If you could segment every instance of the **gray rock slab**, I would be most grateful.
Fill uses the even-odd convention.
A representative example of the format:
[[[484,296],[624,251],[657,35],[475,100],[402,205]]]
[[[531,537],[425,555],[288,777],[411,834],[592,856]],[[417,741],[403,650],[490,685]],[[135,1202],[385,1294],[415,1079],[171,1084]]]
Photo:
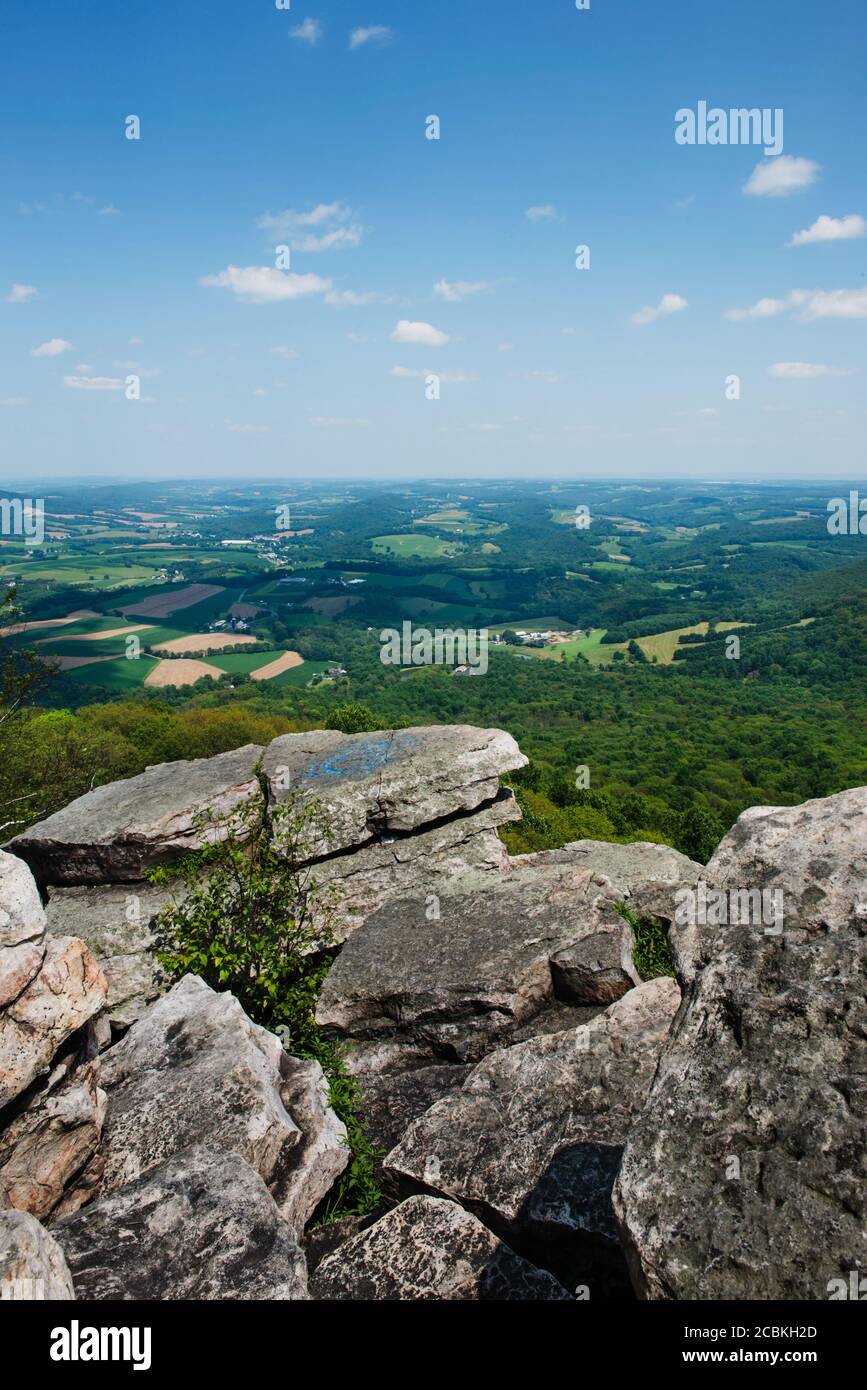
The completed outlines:
[[[109,1097],[100,1155],[104,1163],[101,1190],[104,1194],[123,1187],[182,1149],[195,1144],[238,1153],[261,1175],[287,1220],[299,1231],[348,1163],[344,1127],[328,1106],[324,1079],[319,1064],[288,1057],[276,1036],[251,1022],[231,993],[216,993],[197,977],[187,976],[147,1010],[119,1043],[102,1057],[102,1083]]]
[[[105,974],[108,985],[108,1008],[110,1021],[119,1031],[128,1028],[169,985],[153,953],[154,940],[153,921],[167,899],[167,892],[144,881],[121,884],[56,888],[51,891],[46,910],[48,932],[53,934],[78,936],[85,941]]]
[[[317,1013],[320,1024],[345,1037],[405,1044],[427,1050],[431,1061],[476,1061],[554,1001],[551,958],[588,936],[609,934],[613,943],[602,964],[607,984],[613,961],[629,960],[630,934],[627,924],[614,912],[610,881],[588,869],[566,865],[533,866],[507,874],[466,876],[471,891],[453,891],[437,900],[434,911],[427,898],[396,898],[370,916],[348,940],[324,984]],[[630,988],[635,977],[632,969],[622,971],[622,991]],[[592,984],[584,991],[587,1002],[599,1002]]]
[[[318,884],[335,892],[331,926],[337,940],[343,940],[384,903],[398,896],[424,895],[429,912],[433,910],[435,898],[450,891],[469,874],[485,876],[506,870],[508,859],[505,847],[497,834],[497,827],[521,818],[513,793],[503,788],[494,801],[470,815],[450,820],[434,828],[368,842],[356,852],[339,855],[316,865],[312,873]]]
[[[156,765],[135,777],[96,788],[12,840],[8,847],[28,863],[41,885],[98,883],[141,879],[148,868],[168,862],[208,841],[216,833],[197,826],[197,816],[226,817],[259,791],[254,768],[264,749],[253,744],[209,758]]]
[[[332,852],[385,834],[413,831],[438,821],[473,811],[497,795],[501,773],[524,766],[527,761],[512,737],[503,731],[455,725],[435,726],[349,735],[325,730],[279,736],[269,746],[262,761],[273,803],[279,803],[292,793],[301,793],[303,799],[315,798],[323,805],[334,835],[328,847]]]
[[[494,1052],[480,1062],[462,1084],[410,1125],[399,1144],[385,1159],[385,1171],[404,1188],[424,1188],[462,1203],[522,1252],[532,1249],[563,1252],[588,1240],[617,1242],[610,1195],[620,1155],[631,1126],[645,1100],[681,994],[675,981],[662,977],[636,987],[588,1024]]]
[[[867,788],[790,809],[757,808],[741,817],[708,864],[708,873],[731,887],[781,887],[785,890],[785,931],[773,936],[754,925],[706,927],[701,930],[699,958],[644,1110],[629,1135],[614,1195],[615,1211],[638,1293],[651,1299],[822,1300],[832,1297],[832,1281],[865,1275],[864,1249],[867,1134],[867,1007],[864,996],[865,920],[857,910],[867,852]]]
[[[146,1175],[55,1225],[52,1233],[65,1255],[79,1300],[304,1300],[307,1296],[306,1262],[261,1177],[236,1153],[193,1147],[156,1166]]]
[[[421,1195],[408,1199],[365,1230],[349,1239],[320,1263],[312,1279],[311,1292],[315,1299],[349,1301],[486,1301],[490,1300],[567,1301],[572,1296],[549,1274],[530,1265],[501,1242],[473,1216],[456,1204]]]

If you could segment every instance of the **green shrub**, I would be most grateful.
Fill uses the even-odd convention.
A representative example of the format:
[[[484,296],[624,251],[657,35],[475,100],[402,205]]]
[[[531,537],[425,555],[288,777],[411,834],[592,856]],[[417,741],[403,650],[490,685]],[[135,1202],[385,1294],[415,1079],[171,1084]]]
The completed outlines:
[[[195,973],[215,990],[233,992],[252,1021],[278,1034],[289,1054],[320,1061],[328,1081],[330,1103],[346,1126],[351,1162],[330,1200],[326,1220],[371,1211],[381,1200],[374,1176],[376,1156],[357,1118],[357,1086],[345,1067],[340,1045],[324,1036],[315,1019],[316,1002],[336,947],[332,924],[338,896],[319,887],[310,864],[311,855],[334,840],[321,806],[292,796],[269,812],[264,788],[252,800],[228,815],[200,818],[198,824],[210,842],[176,864],[150,871],[150,881],[170,890],[169,901],[156,918],[157,959],[172,979]]]
[[[643,981],[663,976],[674,977],[673,959],[667,933],[664,927],[652,917],[636,914],[623,902],[617,905],[618,914],[630,925],[632,931],[633,959],[637,971]]]

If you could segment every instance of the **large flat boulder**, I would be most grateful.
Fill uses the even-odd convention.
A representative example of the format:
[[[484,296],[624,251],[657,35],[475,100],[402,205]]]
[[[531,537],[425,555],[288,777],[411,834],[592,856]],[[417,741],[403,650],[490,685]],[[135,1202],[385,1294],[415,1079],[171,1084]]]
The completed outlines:
[[[831,1297],[832,1281],[865,1272],[865,1075],[867,1071],[867,1007],[864,996],[865,918],[860,912],[867,866],[867,788],[792,808],[757,808],[743,815],[712,858],[706,873],[730,889],[784,889],[783,931],[768,933],[762,924],[700,927],[697,952],[688,975],[685,998],[646,1105],[629,1135],[614,1196],[617,1218],[638,1293],[649,1298],[728,1300],[819,1300]]]
[[[463,816],[402,836],[388,836],[365,843],[360,849],[326,859],[316,865],[313,874],[321,888],[336,890],[329,924],[337,940],[342,941],[384,904],[395,897],[423,895],[429,900],[448,892],[469,875],[503,874],[508,868],[508,854],[496,831],[499,826],[521,818],[512,790],[503,788],[493,801],[469,816]]]
[[[260,790],[254,769],[264,750],[255,744],[204,759],[174,762],[151,767],[138,776],[96,788],[10,842],[9,848],[28,863],[42,885],[101,883],[141,879],[148,868],[171,861],[184,852],[200,847],[218,832],[199,825],[199,817],[227,818]]]
[[[59,1048],[103,1009],[107,995],[107,982],[84,942],[74,937],[48,937],[42,967],[22,991],[0,1014],[0,1110],[23,1091],[38,1077],[46,1073]]]
[[[0,1301],[69,1301],[75,1297],[72,1280],[61,1247],[49,1232],[30,1214],[16,1210],[0,1211]]]
[[[370,1227],[345,1242],[318,1265],[310,1288],[315,1299],[345,1301],[483,1301],[494,1300],[569,1301],[570,1294],[549,1274],[530,1265],[501,1242],[474,1217],[456,1204],[426,1196],[410,1197]]]
[[[182,1149],[195,1145],[239,1153],[263,1179],[288,1223],[300,1231],[349,1161],[345,1128],[328,1105],[326,1084],[318,1063],[289,1058],[275,1035],[251,1022],[231,993],[217,993],[195,976],[186,976],[140,1018],[120,1043],[103,1056],[101,1081],[109,1101],[100,1153],[103,1166],[100,1192],[111,1193],[135,1180]]]
[[[631,932],[615,909],[617,897],[609,880],[590,869],[567,864],[534,866],[499,875],[468,875],[445,896],[398,897],[371,915],[349,939],[325,981],[316,1017],[323,1026],[346,1038],[395,1042],[429,1054],[430,1061],[476,1061],[555,1000],[551,960],[593,937],[571,979],[570,1002],[599,1003],[628,990],[638,979],[631,961]]]
[[[629,1130],[645,1100],[681,994],[675,981],[662,977],[638,986],[585,1026],[498,1050],[481,1061],[463,1082],[414,1122],[385,1161],[385,1170],[403,1189],[422,1188],[462,1203],[523,1254],[573,1280],[583,1273],[589,1251],[618,1241],[610,1199],[614,1177]]]
[[[192,1147],[159,1164],[142,1177],[54,1226],[53,1234],[67,1261],[79,1300],[294,1300],[307,1298],[306,1261],[261,1177],[237,1153]]]
[[[388,834],[409,833],[442,820],[470,813],[497,797],[500,774],[524,766],[527,761],[510,735],[498,729],[436,725],[427,727],[347,735],[325,730],[279,736],[269,746],[262,761],[272,803],[278,804],[293,792],[320,802],[328,816],[333,837],[323,848],[333,852]]]
[[[569,842],[561,848],[512,857],[510,862],[514,869],[543,865],[569,865],[588,868],[610,880],[615,891],[623,896],[648,881],[677,884],[694,881],[697,876],[704,872],[703,867],[671,847],[650,842],[639,841],[623,844],[591,840]]]
[[[52,889],[46,909],[47,929],[52,935],[74,935],[85,941],[104,973],[108,984],[107,1008],[111,1024],[119,1031],[126,1030],[169,985],[154,955],[154,919],[167,900],[167,892],[146,882],[130,882],[125,884],[64,887]]]

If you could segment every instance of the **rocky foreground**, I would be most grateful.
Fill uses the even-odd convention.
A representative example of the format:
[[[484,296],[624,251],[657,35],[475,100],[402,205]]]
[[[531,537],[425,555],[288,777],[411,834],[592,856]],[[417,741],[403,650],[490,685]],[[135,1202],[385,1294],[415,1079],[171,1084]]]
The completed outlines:
[[[91,792],[0,850],[0,1281],[19,1299],[588,1299],[826,1299],[865,1270],[867,787],[790,808],[753,808],[739,819],[706,868],[661,845],[580,842],[556,851],[509,858],[496,829],[520,814],[501,777],[527,762],[511,737],[500,730],[438,727],[349,736],[328,731],[291,735],[196,762],[168,764]],[[374,1215],[321,1225],[321,1215],[350,1155],[319,1064],[288,1056],[277,1037],[249,1021],[238,1002],[189,975],[169,989],[153,956],[153,921],[166,896],[143,876],[203,843],[202,813],[232,818],[260,789],[258,764],[270,806],[294,792],[325,805],[333,837],[311,848],[318,881],[339,885],[338,954],[319,999],[318,1021],[346,1046],[388,1201]],[[683,895],[706,885],[729,895],[763,889],[783,892],[780,923],[682,920]],[[623,906],[667,929],[678,978],[640,979]]]

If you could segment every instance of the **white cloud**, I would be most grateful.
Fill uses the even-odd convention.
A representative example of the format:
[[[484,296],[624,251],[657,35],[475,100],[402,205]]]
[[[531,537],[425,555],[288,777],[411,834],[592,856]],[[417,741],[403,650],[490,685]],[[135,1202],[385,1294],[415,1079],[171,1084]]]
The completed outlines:
[[[535,222],[550,220],[555,220],[558,215],[556,207],[550,203],[545,205],[538,205],[529,207],[526,211],[525,215],[528,220]]]
[[[369,337],[352,332],[347,332],[347,339],[354,344],[365,344],[370,341]]]
[[[807,322],[828,318],[867,319],[867,288],[862,289],[810,290],[795,289],[784,298],[762,298],[753,305],[744,309],[731,309],[725,312],[725,318],[734,321],[740,321],[775,317],[790,309],[800,309],[800,320]]]
[[[396,342],[430,347],[443,345],[449,341],[449,336],[429,323],[423,322],[415,322],[403,319],[399,321],[391,335],[391,339]]]
[[[76,375],[89,376],[96,370],[91,364],[85,363],[77,363],[74,370]]]
[[[356,214],[344,204],[319,204],[305,213],[291,208],[275,214],[266,213],[257,219],[256,226],[278,240],[287,242],[294,250],[311,253],[358,246],[363,238],[364,228],[356,219]],[[322,229],[318,234],[309,228]]]
[[[867,235],[867,222],[862,215],[852,214],[836,219],[823,214],[808,228],[795,233],[787,245],[790,247],[820,242],[854,239]]]
[[[443,278],[432,287],[434,295],[450,302],[460,302],[465,298],[484,293],[492,292],[494,287],[490,282],[481,281],[471,282],[448,282]]]
[[[867,288],[860,289],[840,289],[829,291],[814,291],[807,299],[804,305],[801,317],[807,321],[826,318],[867,319]]]
[[[323,27],[320,21],[307,17],[301,24],[290,30],[290,37],[307,43],[314,46],[321,39],[323,32]]]
[[[5,298],[5,302],[12,304],[26,302],[31,299],[38,296],[38,290],[33,286],[17,283],[13,283],[9,293]]]
[[[781,299],[769,297],[763,297],[753,305],[743,309],[729,309],[724,316],[727,320],[738,321],[775,317],[784,312],[789,305],[788,299]]]
[[[253,392],[254,397],[264,397],[268,394],[264,389],[260,388],[256,388]]]
[[[356,27],[350,32],[349,48],[354,49],[370,43],[381,45],[389,44],[395,35],[390,27],[380,25],[365,27]]]
[[[123,389],[124,383],[122,379],[103,377],[93,377],[73,375],[68,375],[63,378],[63,386],[72,389],[102,391],[114,391]]]
[[[72,349],[74,344],[59,338],[54,338],[40,345],[31,351],[31,356],[38,357],[54,357]]]
[[[260,424],[236,423],[226,419],[225,423],[229,432],[241,434],[257,434],[270,432],[270,426]]]
[[[99,208],[98,216],[121,216],[120,210],[113,205],[109,204],[100,209]]]
[[[742,188],[745,193],[756,196],[786,196],[812,185],[818,177],[820,165],[814,161],[804,158],[782,155],[774,157],[766,157],[756,166],[747,182]]]
[[[778,362],[769,367],[769,372],[774,378],[790,380],[808,380],[828,376],[840,376],[851,375],[849,371],[832,367],[827,365],[801,362]]]
[[[295,349],[285,345],[278,345],[271,349],[272,353],[281,357],[286,360],[293,360],[298,358],[299,354]]]
[[[313,274],[285,273],[270,266],[253,266],[242,268],[231,265],[217,274],[203,277],[198,281],[201,286],[229,289],[241,302],[260,304],[293,300],[310,295],[324,293],[331,289],[332,281]]]
[[[639,311],[632,315],[632,323],[639,325],[645,325],[655,322],[658,318],[667,316],[685,309],[689,302],[678,294],[669,293],[664,295],[656,306],[645,306]]]

